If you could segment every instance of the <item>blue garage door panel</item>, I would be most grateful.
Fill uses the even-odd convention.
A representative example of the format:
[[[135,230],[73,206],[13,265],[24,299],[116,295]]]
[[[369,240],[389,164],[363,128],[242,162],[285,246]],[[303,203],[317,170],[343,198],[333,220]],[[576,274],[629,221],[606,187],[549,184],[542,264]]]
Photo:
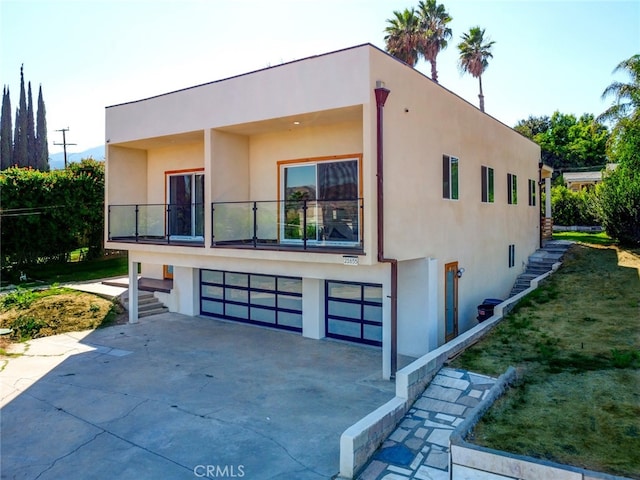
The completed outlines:
[[[214,270],[200,270],[200,314],[208,316],[284,329],[293,331],[302,332],[302,279],[297,277],[287,277]]]
[[[382,346],[382,286],[375,284],[366,284],[327,280],[325,284],[325,324],[327,337],[378,346]]]

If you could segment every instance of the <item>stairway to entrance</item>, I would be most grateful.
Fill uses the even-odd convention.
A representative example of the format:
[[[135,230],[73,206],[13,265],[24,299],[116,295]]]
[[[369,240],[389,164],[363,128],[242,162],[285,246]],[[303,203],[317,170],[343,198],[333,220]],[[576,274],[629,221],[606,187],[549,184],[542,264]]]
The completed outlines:
[[[154,295],[153,292],[139,290],[138,295],[138,318],[141,318],[168,312],[168,308],[161,303]],[[129,311],[129,291],[127,291],[122,295],[121,300],[125,308]]]
[[[539,276],[552,270],[554,264],[561,261],[565,253],[572,244],[572,242],[563,240],[550,240],[545,243],[543,247],[529,256],[527,266],[525,272],[518,276],[509,296],[512,297],[531,287],[531,281]]]

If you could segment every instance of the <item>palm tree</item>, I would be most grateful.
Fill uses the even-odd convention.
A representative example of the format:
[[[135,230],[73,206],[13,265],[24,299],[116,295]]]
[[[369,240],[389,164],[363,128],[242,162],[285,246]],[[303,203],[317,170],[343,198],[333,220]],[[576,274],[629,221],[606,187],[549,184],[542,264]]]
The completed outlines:
[[[631,83],[614,82],[605,89],[602,95],[603,100],[613,95],[615,103],[599,116],[597,120],[602,121],[611,120],[615,121],[626,117],[631,118],[640,115],[640,54],[636,54],[631,57],[619,63],[613,71],[614,74],[621,71],[625,71],[631,76]]]
[[[413,8],[402,11],[393,11],[394,18],[386,20],[388,25],[385,29],[386,34],[385,39],[387,52],[406,63],[412,67],[417,63],[419,54],[418,47],[420,35],[420,21]]]
[[[464,33],[461,38],[463,40],[457,45],[460,52],[459,65],[460,69],[464,72],[469,73],[474,77],[479,79],[479,98],[480,110],[484,112],[484,99],[481,76],[488,66],[488,59],[493,58],[491,48],[495,42],[484,39],[485,30],[477,26],[470,28],[469,33]]]
[[[442,4],[437,4],[435,0],[425,0],[418,3],[418,10],[420,21],[420,31],[421,35],[419,47],[419,50],[422,55],[431,65],[431,77],[437,84],[438,80],[436,62],[436,58],[440,51],[445,49],[452,34],[452,30],[447,25],[452,19]]]

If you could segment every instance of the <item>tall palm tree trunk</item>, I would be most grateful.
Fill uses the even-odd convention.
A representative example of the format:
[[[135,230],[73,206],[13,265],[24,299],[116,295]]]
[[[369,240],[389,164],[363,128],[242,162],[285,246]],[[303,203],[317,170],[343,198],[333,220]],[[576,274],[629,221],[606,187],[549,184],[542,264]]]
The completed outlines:
[[[480,92],[478,96],[479,98],[479,103],[480,109],[483,113],[485,111],[484,98],[483,92],[482,85],[481,75],[478,76],[479,82],[479,92]]]
[[[435,59],[429,63],[431,63],[431,78],[434,82],[438,83],[438,77],[436,64],[436,60]]]

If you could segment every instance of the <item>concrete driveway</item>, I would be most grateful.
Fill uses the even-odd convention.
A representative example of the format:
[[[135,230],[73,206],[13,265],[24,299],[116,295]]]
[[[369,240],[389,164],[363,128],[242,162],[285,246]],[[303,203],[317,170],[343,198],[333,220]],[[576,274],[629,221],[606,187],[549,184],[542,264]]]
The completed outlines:
[[[251,326],[166,313],[141,320],[139,324],[117,326],[90,332],[62,335],[30,342],[25,355],[11,359],[0,374],[2,404],[1,415],[0,471],[2,479],[148,479],[240,478],[253,479],[328,479],[339,472],[339,435],[349,426],[394,396],[394,384],[381,380],[381,351],[334,342],[305,339],[298,335]]]

